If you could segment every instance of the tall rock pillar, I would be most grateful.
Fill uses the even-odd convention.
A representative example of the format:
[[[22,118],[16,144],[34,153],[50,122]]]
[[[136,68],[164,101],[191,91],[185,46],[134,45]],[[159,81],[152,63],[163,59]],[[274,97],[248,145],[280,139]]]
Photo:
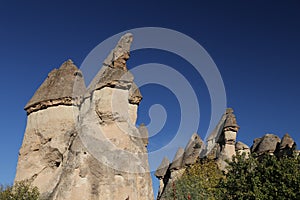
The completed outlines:
[[[83,77],[81,73],[71,61],[67,61],[57,70],[53,70],[45,81],[40,87],[25,108],[28,114],[28,121],[23,143],[20,152],[15,181],[28,180],[40,189],[42,199],[53,200],[101,200],[105,199],[120,200],[153,200],[153,193],[147,154],[148,134],[147,128],[143,125],[136,128],[137,110],[142,97],[139,90],[133,81],[134,77],[127,69],[126,62],[129,58],[129,51],[133,38],[131,34],[126,34],[120,40],[104,62],[103,66],[90,85],[88,89],[85,88]]]
[[[237,124],[235,115],[233,113],[233,109],[229,108],[227,109],[226,110],[226,119],[224,123],[223,130],[223,131],[218,140],[218,141],[220,145],[220,154],[218,157],[217,163],[219,164],[220,169],[225,170],[226,164],[227,166],[226,160],[231,161],[232,157],[236,155],[236,151],[235,146],[237,134],[239,127]]]
[[[77,83],[78,87],[77,92],[81,93],[85,92],[85,85],[81,73],[71,60],[67,60],[61,67],[50,72],[47,78],[24,108],[28,115],[27,124],[22,146],[19,152],[18,164],[16,174],[15,181],[28,180],[34,185],[39,187],[40,192],[46,196],[52,192],[58,183],[63,170],[63,162],[68,153],[68,149],[72,140],[76,123],[76,117],[79,111],[76,105],[77,101],[74,97],[73,89],[73,85]]]

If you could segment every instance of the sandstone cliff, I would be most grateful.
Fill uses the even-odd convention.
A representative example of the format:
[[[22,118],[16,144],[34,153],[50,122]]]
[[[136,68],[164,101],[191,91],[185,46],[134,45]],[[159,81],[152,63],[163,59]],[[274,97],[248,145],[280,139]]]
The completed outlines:
[[[82,73],[78,69],[71,60],[66,61],[60,68],[52,71],[25,107],[28,115],[27,124],[22,146],[20,150],[15,181],[29,180],[40,189],[42,198],[52,200],[80,200],[84,199],[99,200],[107,199],[122,200],[128,199],[145,200],[153,199],[152,184],[149,171],[147,152],[148,134],[145,126],[136,127],[137,112],[138,106],[142,98],[140,92],[133,81],[134,77],[127,69],[126,62],[129,58],[129,50],[133,39],[131,34],[126,34],[120,40],[104,62],[102,70],[97,74],[89,88],[86,89]]]

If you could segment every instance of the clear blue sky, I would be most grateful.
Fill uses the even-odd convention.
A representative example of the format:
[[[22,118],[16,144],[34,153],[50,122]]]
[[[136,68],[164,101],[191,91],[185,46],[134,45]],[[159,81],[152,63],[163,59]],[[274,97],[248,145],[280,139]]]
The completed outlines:
[[[6,184],[13,182],[19,149],[21,145],[26,123],[26,114],[23,108],[27,102],[52,69],[59,67],[62,62],[70,58],[79,66],[90,51],[103,40],[115,34],[129,29],[148,26],[163,27],[179,31],[191,37],[204,47],[213,59],[221,73],[226,89],[228,107],[234,107],[238,122],[241,127],[237,138],[251,146],[253,139],[267,133],[274,133],[280,136],[287,132],[300,144],[300,125],[299,121],[300,101],[300,49],[300,2],[296,1],[173,1],[166,2],[154,1],[87,1],[14,1],[0,2],[0,56],[2,77],[0,86],[2,91],[1,106],[0,183]],[[205,136],[210,116],[210,101],[206,87],[201,77],[195,77],[193,72],[185,61],[167,52],[150,50],[134,51],[128,64],[130,68],[143,63],[157,62],[173,66],[190,80],[200,100],[201,114],[201,122],[198,133]],[[166,106],[166,111],[176,112],[176,99],[167,89],[156,85],[141,88],[144,98],[140,108],[139,122],[149,123],[147,108],[152,104],[159,103]],[[159,148],[159,142],[171,137],[176,128],[179,121],[175,114],[171,114],[163,130],[157,135],[150,139],[149,149]]]

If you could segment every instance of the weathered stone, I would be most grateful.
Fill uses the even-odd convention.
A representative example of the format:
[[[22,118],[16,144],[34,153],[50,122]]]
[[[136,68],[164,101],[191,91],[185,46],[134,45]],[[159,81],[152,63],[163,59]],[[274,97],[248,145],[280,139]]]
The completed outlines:
[[[266,153],[273,154],[275,151],[277,147],[280,143],[281,141],[279,137],[273,134],[266,134],[260,139],[260,143],[259,140],[259,138],[255,143],[259,142],[259,144],[257,145],[255,145],[255,148],[253,147],[251,150],[259,155],[262,154]]]
[[[235,149],[237,153],[237,154],[242,155],[244,152],[245,154],[245,156],[248,157],[250,153],[250,149],[248,145],[247,145],[242,142],[238,141],[235,145]]]
[[[280,149],[290,148],[291,149],[295,146],[295,142],[291,136],[287,133],[283,136],[283,137],[280,144]]]
[[[35,111],[47,108],[48,107],[60,105],[71,105],[81,103],[76,101],[79,96],[84,94],[85,90],[86,90],[85,85],[81,71],[75,66],[71,60],[67,60],[69,61],[64,62],[59,69],[55,69],[50,72],[47,78],[35,93],[31,100],[26,104],[25,109],[28,114]]]
[[[134,82],[131,86],[130,90],[129,91],[129,103],[134,104],[139,104],[141,102],[142,98],[142,96],[139,89]]]
[[[94,89],[95,91],[104,87],[113,87],[125,89],[129,89],[133,83],[133,76],[129,71],[125,71],[122,69],[116,68],[112,68],[105,66],[102,69],[103,71],[104,72],[100,74],[99,80]]]
[[[142,125],[139,129],[135,127],[138,104],[142,97],[133,81],[133,75],[127,72],[126,61],[129,57],[129,50],[132,39],[131,35],[124,35],[105,63],[105,67],[98,74],[88,92],[83,95],[84,85],[78,94],[73,92],[73,86],[78,87],[78,83],[84,83],[81,73],[71,61],[64,63],[60,69],[52,71],[25,108],[28,113],[27,125],[23,143],[20,152],[15,181],[27,179],[34,185],[38,187],[43,199],[54,200],[78,200],[85,199],[90,200],[113,199],[147,200],[153,199],[152,182],[150,176],[146,146],[148,142],[148,132],[146,127]],[[79,81],[75,78],[79,76]]]
[[[223,146],[221,151],[217,159],[217,163],[219,167],[219,169],[226,171],[226,166],[228,165],[227,161],[231,161],[233,156],[236,155],[235,146],[236,145],[229,145],[227,144]]]
[[[127,70],[126,63],[127,60],[129,59],[130,49],[133,39],[133,37],[131,33],[128,33],[121,37],[121,38],[115,48],[113,49],[105,60],[104,63],[105,66],[108,66],[112,68],[119,68],[125,71]]]
[[[144,144],[146,148],[148,144],[148,130],[146,126],[142,123],[139,127],[138,129],[140,134],[140,139],[141,137]]]
[[[225,131],[228,130],[236,131],[237,132],[239,128],[239,126],[237,124],[235,115],[233,113],[233,109],[231,108],[227,108],[226,111],[226,120],[224,125],[224,129]]]
[[[75,106],[58,105],[29,114],[27,121],[27,125],[21,149],[20,149],[15,181],[19,181],[29,179],[32,183],[32,184],[38,187],[43,197],[46,197],[54,191],[56,186],[60,182],[60,177],[63,172],[63,161],[65,157],[67,157],[69,147],[74,137],[75,122],[73,114],[79,113]]]
[[[161,179],[165,176],[170,164],[170,162],[168,158],[166,157],[164,157],[161,163],[157,169],[155,173],[155,176],[160,179]]]
[[[240,141],[238,141],[235,145],[235,147],[237,151],[242,150],[250,149],[249,146]]]
[[[184,150],[181,146],[177,151],[172,162],[170,166],[170,170],[178,170],[182,168],[184,152]]]
[[[229,144],[234,145],[236,141],[237,133],[238,132],[234,131],[228,130],[229,131],[225,131],[224,134],[224,142],[225,144]]]
[[[205,150],[203,152],[201,156],[202,157],[209,157],[213,159],[215,159],[218,153],[219,146],[218,141],[219,143],[222,136],[224,125],[225,121],[227,117],[226,113],[224,114],[223,114],[219,122],[215,128],[212,132],[208,137],[206,140],[207,145]]]
[[[278,149],[275,151],[277,151],[276,154],[280,157],[284,155],[290,156],[293,155],[293,154],[296,149],[296,144],[294,140],[292,138],[288,133],[286,133],[281,140],[281,142]]]
[[[253,140],[253,144],[250,149],[252,153],[253,152],[257,149],[257,148],[262,140],[262,138],[256,138]]]
[[[185,149],[185,151],[183,159],[183,165],[187,166],[195,163],[198,158],[199,158],[201,150],[202,150],[204,144],[200,137],[197,133],[194,133],[191,138]]]

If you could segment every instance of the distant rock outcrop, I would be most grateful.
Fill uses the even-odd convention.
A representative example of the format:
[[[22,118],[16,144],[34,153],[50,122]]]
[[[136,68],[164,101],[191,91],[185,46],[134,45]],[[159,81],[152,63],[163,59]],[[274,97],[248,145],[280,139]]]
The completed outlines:
[[[138,106],[142,98],[140,92],[135,84],[133,75],[127,70],[126,62],[129,58],[130,45],[133,39],[131,34],[125,34],[104,62],[103,67],[96,76],[88,89],[85,88],[84,80],[82,74],[70,59],[59,68],[52,71],[25,107],[28,115],[26,131],[20,151],[15,181],[26,179],[39,188],[42,198],[50,200],[91,200],[114,199],[146,200],[153,199],[153,194],[147,156],[148,132],[145,126],[135,127]]]
[[[245,154],[246,158],[251,153],[255,153],[256,156],[261,156],[265,154],[271,154],[279,157],[285,155],[290,156],[294,153],[299,153],[296,150],[296,145],[293,139],[286,133],[282,139],[273,134],[267,134],[261,138],[255,139],[251,148],[240,141],[236,142],[237,133],[239,129],[235,116],[233,113],[233,109],[228,108],[213,131],[206,140],[206,147],[205,145],[197,134],[193,134],[185,149],[179,148],[171,164],[166,157],[164,159],[154,175],[160,180],[159,191],[156,198],[159,200],[165,200],[165,192],[168,187],[172,186],[172,183],[182,176],[189,165],[193,164],[202,159],[206,159],[213,160],[217,163],[219,168],[225,172],[226,172],[227,161],[231,161],[233,156],[237,154]]]

